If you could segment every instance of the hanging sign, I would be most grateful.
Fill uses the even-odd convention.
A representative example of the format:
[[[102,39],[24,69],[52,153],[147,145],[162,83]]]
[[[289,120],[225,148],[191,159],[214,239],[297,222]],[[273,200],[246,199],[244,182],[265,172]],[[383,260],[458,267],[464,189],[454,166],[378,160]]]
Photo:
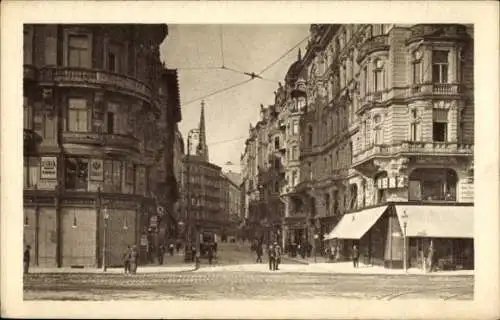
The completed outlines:
[[[57,178],[57,158],[55,157],[41,157],[40,165],[41,167],[40,179],[56,180]]]
[[[103,171],[103,160],[101,159],[92,159],[90,162],[90,169],[89,176],[90,180],[95,181],[103,181],[104,176]]]

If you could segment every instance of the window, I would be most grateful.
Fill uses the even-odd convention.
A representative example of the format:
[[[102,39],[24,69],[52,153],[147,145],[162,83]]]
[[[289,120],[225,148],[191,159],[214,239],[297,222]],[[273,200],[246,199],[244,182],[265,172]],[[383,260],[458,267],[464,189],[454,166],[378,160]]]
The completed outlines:
[[[416,109],[412,109],[414,110],[411,110],[410,131],[410,141],[419,141],[420,139],[420,134],[421,130],[420,126],[421,126],[419,117]]]
[[[292,186],[296,186],[297,184],[297,173],[294,169],[294,171],[292,171]]]
[[[280,148],[280,141],[279,137],[275,137],[274,142],[274,146],[275,150],[279,150]]]
[[[111,52],[109,52],[108,55],[108,70],[112,72],[116,72],[117,67],[116,63],[115,54]]]
[[[76,98],[70,98],[68,101],[69,108],[68,115],[68,130],[72,132],[88,132],[88,114],[87,103],[86,99]]]
[[[122,192],[122,162],[113,160],[104,160],[104,179],[105,189],[109,192]],[[148,179],[146,174],[146,176],[146,182]],[[130,172],[126,174],[131,174]],[[133,184],[133,179],[132,182]]]
[[[297,146],[293,146],[292,149],[292,160],[298,160],[298,150]]]
[[[377,203],[383,203],[387,201],[387,194],[386,189],[388,182],[388,176],[387,172],[384,171],[375,176],[374,183],[375,181],[375,186],[377,190]]]
[[[23,32],[23,63],[26,64],[32,64],[33,62],[33,30],[32,26],[24,25]]]
[[[29,105],[29,101],[27,97],[23,97],[23,128],[26,129],[32,130],[33,128],[33,110],[31,106]]]
[[[338,148],[335,152],[335,168],[338,169],[339,169],[341,165],[339,157],[339,152]]]
[[[422,53],[417,50],[413,52],[412,71],[412,82],[413,84],[417,84],[422,83],[422,66],[423,66],[421,58],[422,58]]]
[[[117,73],[122,72],[124,71],[122,58],[124,55],[125,51],[122,45],[115,43],[109,43],[108,46],[107,62],[107,66],[109,71]]]
[[[335,190],[333,193],[333,213],[336,214],[338,213],[339,195],[339,194],[338,190]]]
[[[112,134],[115,132],[114,121],[114,113],[112,112],[107,112],[107,124],[106,129],[107,127],[107,132],[108,134]]]
[[[88,160],[80,158],[67,158],[66,161],[66,189],[73,190],[87,190],[88,172]]]
[[[70,35],[68,38],[68,65],[71,67],[75,67],[90,68],[91,66],[90,60],[89,41],[89,37],[85,35]]]
[[[433,141],[438,142],[446,142],[447,140],[447,126],[448,111],[444,109],[434,109],[433,112]]]
[[[344,88],[347,84],[347,70],[345,62],[342,66],[343,83]]]
[[[363,92],[365,95],[369,92],[368,85],[368,70],[366,65],[363,69]]]
[[[378,60],[375,62],[374,79],[374,88],[375,92],[378,92],[383,90],[385,85],[384,80],[384,63],[382,60]]]
[[[369,144],[368,127],[367,121],[366,120],[362,122],[363,137],[364,147],[366,148]]]
[[[308,145],[311,146],[313,145],[313,128],[310,124],[308,127]]]
[[[452,169],[418,168],[413,170],[409,178],[409,199],[414,200],[433,201],[438,200],[443,201],[456,201],[457,182],[458,180],[456,173]]]
[[[299,124],[298,120],[294,120],[293,123],[292,131],[292,135],[295,135],[299,133]]]
[[[381,117],[380,115],[376,115],[373,119],[374,123],[373,125],[374,139],[374,143],[375,145],[379,145],[383,143],[382,134],[381,121]]]
[[[448,83],[448,56],[449,52],[442,50],[434,50],[432,53],[432,80],[435,83]]]
[[[350,199],[349,208],[351,209],[355,209],[358,207],[357,198],[358,191],[357,186],[357,184],[352,184],[350,187],[349,193]]]
[[[353,152],[353,145],[352,141],[350,142],[349,143],[349,164],[352,164]]]
[[[280,159],[278,158],[274,158],[273,164],[274,168],[275,169],[279,169],[280,167]]]
[[[29,188],[33,187],[39,183],[40,175],[40,159],[35,157],[24,157],[24,184],[24,188]]]

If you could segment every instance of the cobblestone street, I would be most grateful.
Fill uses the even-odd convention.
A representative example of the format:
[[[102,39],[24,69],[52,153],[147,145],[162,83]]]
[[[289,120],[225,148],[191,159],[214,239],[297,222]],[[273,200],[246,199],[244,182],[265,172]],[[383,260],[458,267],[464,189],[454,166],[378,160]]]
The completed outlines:
[[[452,277],[409,275],[388,276],[384,275],[346,275],[324,274],[237,272],[205,272],[201,270],[197,272],[189,272],[127,275],[118,274],[30,274],[24,280],[24,299],[29,300],[102,300],[137,299],[152,300],[168,300],[177,299],[181,300],[248,299],[293,299],[338,297],[342,298],[386,300],[416,298],[443,299],[473,299],[473,276],[456,276]]]

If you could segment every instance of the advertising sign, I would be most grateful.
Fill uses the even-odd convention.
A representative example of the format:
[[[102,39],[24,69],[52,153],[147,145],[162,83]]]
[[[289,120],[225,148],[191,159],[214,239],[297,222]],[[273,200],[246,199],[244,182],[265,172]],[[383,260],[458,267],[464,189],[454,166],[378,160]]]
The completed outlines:
[[[101,159],[92,159],[90,163],[90,171],[89,176],[90,174],[90,180],[95,181],[103,181],[104,176],[103,167],[103,160]]]
[[[40,179],[56,180],[57,178],[57,158],[55,157],[41,157],[40,165],[41,167]]]

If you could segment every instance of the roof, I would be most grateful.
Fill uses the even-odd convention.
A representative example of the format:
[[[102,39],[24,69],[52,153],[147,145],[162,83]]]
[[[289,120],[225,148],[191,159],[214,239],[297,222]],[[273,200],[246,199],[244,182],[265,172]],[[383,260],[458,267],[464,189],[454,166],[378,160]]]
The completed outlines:
[[[234,184],[238,186],[240,186],[242,178],[241,174],[236,172],[228,171],[229,172],[224,172],[224,175]]]

